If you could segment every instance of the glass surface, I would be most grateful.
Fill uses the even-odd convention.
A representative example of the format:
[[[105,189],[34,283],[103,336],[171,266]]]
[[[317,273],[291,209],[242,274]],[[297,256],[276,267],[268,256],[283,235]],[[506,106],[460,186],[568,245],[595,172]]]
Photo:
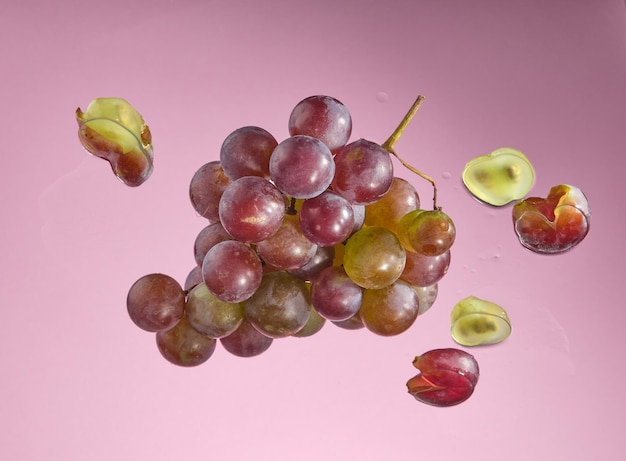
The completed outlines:
[[[368,1],[113,0],[106,2],[27,0],[3,3],[0,15],[2,70],[1,236],[3,328],[0,351],[2,403],[0,441],[3,460],[203,459],[238,460],[458,460],[461,452],[476,460],[571,459],[616,459],[624,450],[622,430],[626,425],[626,378],[623,369],[625,310],[623,306],[624,215],[620,204],[626,141],[626,13],[623,1],[412,0]],[[244,359],[227,353],[219,343],[206,363],[190,369],[173,366],[159,354],[154,335],[138,329],[128,317],[124,300],[132,283],[146,273],[162,272],[183,283],[194,264],[194,240],[207,223],[191,206],[187,189],[194,173],[202,164],[219,159],[221,143],[235,129],[253,124],[268,130],[280,142],[288,136],[288,116],[296,103],[313,94],[333,95],[350,109],[353,124],[351,140],[362,138],[383,144],[419,93],[426,99],[395,147],[399,156],[437,181],[439,206],[455,221],[456,233],[449,270],[438,286],[437,300],[406,332],[394,337],[380,337],[364,329],[344,329],[329,322],[314,336],[276,339],[262,355]],[[589,234],[575,249],[559,255],[536,255],[520,245],[513,228],[511,204],[496,208],[476,201],[460,179],[467,161],[503,146],[519,148],[532,163],[537,177],[530,194],[541,196],[558,184],[573,184],[585,192],[594,214]],[[448,409],[423,405],[407,393],[405,384],[415,373],[412,358],[434,348],[459,347],[450,336],[450,312],[467,295],[496,301],[508,310],[513,334],[500,344],[470,349],[480,365],[481,378],[469,400]],[[151,129],[155,168],[147,182],[133,189],[118,181],[107,162],[88,154],[78,140],[75,110],[98,97],[124,98],[137,109]],[[393,160],[396,173],[414,185],[425,208],[432,204],[432,186]]]

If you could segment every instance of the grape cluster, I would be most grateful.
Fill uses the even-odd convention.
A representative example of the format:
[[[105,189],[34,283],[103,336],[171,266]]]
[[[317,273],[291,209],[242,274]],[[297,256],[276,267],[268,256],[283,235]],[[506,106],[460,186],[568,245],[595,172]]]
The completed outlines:
[[[156,334],[157,347],[167,360],[182,367],[203,364],[215,351],[218,340],[226,351],[241,357],[257,356],[267,350],[276,338],[311,336],[329,322],[343,329],[365,328],[378,335],[391,336],[405,332],[436,300],[439,280],[447,273],[455,233],[454,223],[437,205],[435,188],[433,209],[423,209],[416,189],[406,180],[394,175],[393,156],[406,166],[392,148],[422,100],[420,96],[391,137],[383,145],[363,139],[349,142],[353,123],[347,107],[335,98],[317,95],[299,101],[288,118],[288,137],[280,142],[265,129],[254,126],[241,127],[228,135],[221,146],[219,160],[208,162],[195,172],[188,187],[192,208],[207,221],[193,242],[195,264],[182,286],[167,274],[153,273],[142,277],[131,286],[127,299],[128,314],[138,327]]]

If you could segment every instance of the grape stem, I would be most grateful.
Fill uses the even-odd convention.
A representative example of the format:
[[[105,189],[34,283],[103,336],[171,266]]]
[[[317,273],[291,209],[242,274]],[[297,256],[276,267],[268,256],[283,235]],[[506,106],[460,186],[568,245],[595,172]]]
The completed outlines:
[[[437,188],[434,179],[409,164],[400,157],[395,151],[394,146],[420,107],[424,99],[423,95],[419,95],[407,113],[403,118],[398,126],[387,140],[381,145],[384,149],[397,158],[400,163],[409,170],[432,184],[433,188],[433,209],[440,209],[437,205]]]

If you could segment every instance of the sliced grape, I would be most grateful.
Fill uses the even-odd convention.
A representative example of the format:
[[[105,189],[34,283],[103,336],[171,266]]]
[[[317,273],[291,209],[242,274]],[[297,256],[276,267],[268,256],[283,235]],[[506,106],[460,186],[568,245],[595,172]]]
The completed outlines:
[[[497,304],[472,296],[470,296],[458,302],[454,307],[451,313],[451,334],[454,340],[461,345],[466,346],[490,345],[504,341],[511,333],[511,324],[508,316],[505,310]]]

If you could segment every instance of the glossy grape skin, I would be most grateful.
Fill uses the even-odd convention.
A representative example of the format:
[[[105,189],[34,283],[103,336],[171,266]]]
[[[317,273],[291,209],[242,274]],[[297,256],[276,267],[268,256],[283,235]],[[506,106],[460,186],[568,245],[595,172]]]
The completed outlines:
[[[296,269],[302,267],[312,259],[315,254],[317,249],[317,245],[307,238],[303,233],[297,215],[292,215],[286,214],[278,230],[271,236],[255,245],[257,252],[263,261],[277,269],[282,270]]]
[[[456,234],[456,228],[451,218],[441,210],[425,210],[417,215],[408,228],[408,241],[414,251],[427,256],[437,256],[443,254],[451,248],[455,240]]]
[[[292,336],[296,338],[302,338],[312,336],[317,333],[323,328],[326,323],[326,319],[319,314],[315,309],[311,309],[309,318],[303,328],[296,332]]]
[[[249,298],[257,289],[260,285],[263,273],[262,263],[254,250],[242,242],[234,240],[229,240],[218,243],[207,252],[202,267],[203,279],[208,289],[220,300],[231,303],[241,302]]]
[[[278,144],[275,138],[266,130],[262,128],[254,126],[246,126],[237,129],[228,135],[221,146],[220,153],[220,161],[225,173],[231,180],[235,180],[245,176],[258,176],[267,179],[270,177],[269,168],[269,160],[272,153]]]
[[[319,139],[326,144],[332,152],[346,144],[351,134],[352,122],[350,114],[346,106],[335,98],[322,95],[314,95],[306,98],[298,103],[291,112],[288,124],[288,129],[291,136],[300,135],[307,135]]]
[[[355,204],[367,205],[381,198],[391,187],[393,180],[393,164],[389,153],[379,145],[364,139],[360,139],[342,147],[335,156],[335,175],[332,182],[332,190]]]
[[[193,207],[199,215],[207,219],[211,222],[215,222],[219,221],[219,204],[221,196],[228,185],[232,182],[226,175],[219,161],[213,161],[205,164],[198,169],[194,174],[190,183],[189,190],[189,196]]]
[[[235,331],[241,324],[245,317],[242,303],[229,303],[222,301],[213,295],[203,282],[193,288],[188,294],[185,309],[185,314],[189,322],[194,329],[205,336],[212,338],[220,338],[228,335]]]
[[[354,218],[354,210],[351,204],[346,199],[335,193],[327,190],[319,195],[304,201],[299,214],[299,221],[302,232],[309,240],[320,246],[324,246],[328,247],[333,246],[346,240],[352,233],[355,227]]]
[[[551,188],[547,198],[531,197],[518,201],[512,209],[514,229],[521,244],[529,250],[539,254],[556,254],[568,251],[578,245],[587,235],[590,228],[591,212],[587,198],[579,188],[566,184],[562,184]]]
[[[190,290],[197,285],[204,282],[203,280],[201,266],[195,265],[189,272],[185,280],[183,287],[186,292]]]
[[[216,244],[226,240],[232,240],[233,238],[223,227],[220,222],[215,222],[206,226],[198,233],[194,242],[194,258],[199,267],[201,267],[207,252]]]
[[[244,302],[245,315],[255,328],[265,335],[274,338],[280,338],[290,336],[302,329],[309,319],[311,307],[308,289],[303,281],[284,271],[265,273],[259,287],[252,297]]]
[[[419,311],[419,300],[417,292],[405,282],[400,280],[384,288],[373,290],[364,290],[363,297],[359,314],[363,323],[368,330],[382,336],[393,336],[402,333],[411,327],[417,318]]]
[[[267,238],[276,232],[280,226],[285,213],[285,204],[283,196],[277,188],[268,181],[260,177],[248,176],[233,181],[224,191],[219,202],[219,218],[224,228],[234,239],[248,243],[257,243]]]
[[[346,273],[343,267],[339,266],[332,266],[322,270],[312,283],[311,290],[311,304],[320,315],[325,318],[332,321],[340,321],[347,320],[358,312],[360,307],[363,294],[363,289],[351,280]]]
[[[462,350],[450,348],[432,350],[416,357],[412,364],[421,372],[407,382],[408,392],[421,402],[440,407],[446,407],[459,404],[467,400],[473,393],[479,378],[479,367],[475,358],[470,354]]]
[[[241,325],[234,332],[227,336],[220,338],[219,340],[224,349],[236,356],[244,358],[258,356],[267,350],[273,344],[273,339],[260,333],[249,321],[244,319]]]
[[[328,147],[320,140],[309,136],[297,135],[283,140],[272,153],[269,166],[271,179],[279,190],[288,196],[300,199],[305,199],[317,196],[329,187],[335,172],[335,165],[332,154]]]
[[[167,330],[156,332],[156,341],[158,349],[163,357],[173,364],[184,367],[192,367],[197,366],[207,361],[213,354],[216,348],[217,340],[203,335],[196,331],[189,323],[186,317],[183,316],[175,326]]]
[[[426,256],[421,253],[406,251],[406,264],[400,278],[412,285],[422,287],[428,287],[440,281],[446,274],[450,265],[451,259],[451,251],[447,250],[445,253],[435,256]]]
[[[430,309],[436,300],[438,295],[438,284],[434,284],[426,287],[419,287],[413,286],[414,290],[417,292],[419,300],[419,307],[418,316],[423,314]]]
[[[129,290],[127,297],[127,311],[132,321],[141,329],[151,332],[156,332],[168,329],[174,326],[184,314],[185,296],[183,289],[175,279],[165,274],[154,273],[143,276],[134,283]]]
[[[349,318],[345,320],[341,321],[332,321],[333,324],[338,327],[345,330],[360,330],[365,328],[365,326],[361,319],[359,313],[356,314]]]
[[[406,260],[406,253],[395,234],[386,228],[374,226],[375,227],[366,227],[353,234],[348,240],[345,246],[343,258],[343,265],[348,276],[357,284],[364,288],[377,289],[390,285],[399,278],[405,266]]]
[[[388,192],[378,200],[370,204],[365,207],[365,225],[370,226],[383,226],[396,233],[398,224],[402,217],[411,211],[419,209],[420,205],[420,201],[419,196],[415,188],[407,181],[398,177],[394,177],[390,188]]]
[[[287,272],[304,281],[313,281],[323,269],[332,265],[335,257],[335,247],[324,247],[318,246],[314,255],[305,265],[297,269],[290,270]]]

